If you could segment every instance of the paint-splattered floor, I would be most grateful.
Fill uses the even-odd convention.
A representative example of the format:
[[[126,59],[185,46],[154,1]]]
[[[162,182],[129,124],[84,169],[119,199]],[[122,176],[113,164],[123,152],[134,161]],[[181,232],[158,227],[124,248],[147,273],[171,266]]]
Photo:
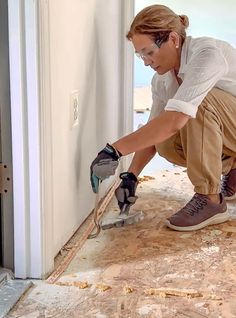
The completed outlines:
[[[164,224],[164,219],[173,213],[189,200],[193,193],[185,171],[181,168],[176,168],[170,171],[156,172],[154,180],[145,181],[140,183],[138,190],[139,199],[136,204],[135,209],[142,209],[146,217],[141,223],[123,228],[113,229],[103,231],[98,238],[86,242],[56,284],[51,285],[44,282],[35,282],[35,286],[24,296],[7,317],[24,317],[28,318],[39,317],[71,317],[122,318],[144,317],[183,318],[187,317],[196,318],[231,318],[236,317],[236,216],[235,200],[228,205],[232,215],[232,221],[221,225],[212,226],[196,232],[189,233],[177,232],[167,229]],[[115,208],[115,201],[111,203],[110,208]]]

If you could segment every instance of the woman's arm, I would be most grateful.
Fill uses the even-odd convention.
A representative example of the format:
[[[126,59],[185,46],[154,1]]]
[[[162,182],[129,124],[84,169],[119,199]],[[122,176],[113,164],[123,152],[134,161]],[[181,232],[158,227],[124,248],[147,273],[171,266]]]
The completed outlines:
[[[174,111],[166,111],[159,116],[153,119],[136,131],[120,139],[111,145],[116,149],[123,155],[125,155],[145,149],[160,143],[164,141],[173,135],[182,128],[186,124],[190,117],[186,114]]]
[[[150,147],[143,149],[135,153],[135,154],[129,167],[128,172],[132,172],[136,177],[140,174],[143,169],[149,162],[154,156],[156,154],[156,150],[154,146],[150,146]]]

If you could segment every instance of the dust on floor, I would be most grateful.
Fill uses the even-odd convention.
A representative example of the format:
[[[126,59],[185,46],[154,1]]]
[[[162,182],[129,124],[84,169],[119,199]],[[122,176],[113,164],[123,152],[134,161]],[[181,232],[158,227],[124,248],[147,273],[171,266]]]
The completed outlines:
[[[134,208],[143,211],[146,218],[140,223],[122,228],[113,229],[102,231],[96,239],[88,240],[77,254],[61,277],[55,284],[48,284],[44,282],[35,282],[35,286],[24,296],[7,317],[23,317],[27,318],[40,317],[62,317],[131,318],[135,317],[182,318],[188,317],[195,318],[231,318],[236,317],[236,214],[235,201],[227,205],[232,215],[232,220],[224,224],[213,226],[192,233],[176,232],[166,228],[164,223],[166,218],[172,214],[190,199],[193,194],[191,185],[188,180],[185,170],[181,168],[176,168],[171,171],[164,171],[156,173],[153,180],[148,178],[139,184],[138,191],[139,198]],[[110,204],[109,209],[117,209],[115,199]]]

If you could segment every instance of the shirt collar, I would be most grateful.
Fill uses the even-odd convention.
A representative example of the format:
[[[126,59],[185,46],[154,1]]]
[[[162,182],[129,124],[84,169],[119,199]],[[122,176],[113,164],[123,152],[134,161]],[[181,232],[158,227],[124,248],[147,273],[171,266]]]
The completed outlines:
[[[189,46],[191,39],[191,37],[189,36],[187,37],[186,37],[182,47],[181,53],[180,66],[178,74],[179,78],[180,77],[182,76],[180,75],[185,73],[185,67],[187,63],[188,53]]]

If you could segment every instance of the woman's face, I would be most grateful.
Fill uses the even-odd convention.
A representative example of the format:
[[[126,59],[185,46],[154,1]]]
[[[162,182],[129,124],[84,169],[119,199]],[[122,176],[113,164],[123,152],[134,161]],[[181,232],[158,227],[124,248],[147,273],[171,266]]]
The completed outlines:
[[[180,61],[180,42],[178,34],[175,32],[171,32],[167,41],[161,44],[160,48],[155,44],[153,40],[149,35],[143,34],[135,34],[131,40],[135,49],[135,52],[143,59],[145,66],[149,66],[161,75],[171,70],[179,71]]]

